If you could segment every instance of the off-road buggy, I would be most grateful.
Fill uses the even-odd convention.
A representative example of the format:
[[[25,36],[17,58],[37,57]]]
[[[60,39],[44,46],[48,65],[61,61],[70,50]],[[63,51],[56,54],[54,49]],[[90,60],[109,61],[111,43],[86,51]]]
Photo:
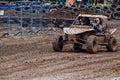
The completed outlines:
[[[63,28],[63,30],[65,34],[66,35],[62,36],[61,35],[56,37],[53,42],[53,47],[54,51],[58,52],[62,51],[64,45],[69,44],[73,44],[73,48],[76,50],[81,50],[83,46],[87,47],[85,49],[90,53],[96,53],[98,51],[98,47],[101,46],[105,46],[108,51],[117,51],[117,42],[116,38],[111,35],[117,30],[115,29],[109,29],[107,25],[108,19],[108,17],[103,15],[99,15],[83,14],[79,14],[75,20],[71,25],[71,26],[67,28]],[[95,18],[99,18],[99,22],[101,26],[102,24],[102,31],[100,33],[96,33],[95,29],[93,28],[91,24],[94,20]],[[82,19],[82,18],[84,19],[82,24],[80,25],[76,24],[78,20]]]

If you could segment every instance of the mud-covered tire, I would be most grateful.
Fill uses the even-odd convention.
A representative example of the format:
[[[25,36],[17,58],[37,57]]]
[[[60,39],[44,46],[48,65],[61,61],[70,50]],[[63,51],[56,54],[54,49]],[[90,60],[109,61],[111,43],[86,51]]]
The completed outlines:
[[[87,40],[86,47],[88,52],[94,54],[92,53],[96,53],[98,49],[97,47],[96,40],[96,36],[92,35],[90,36],[89,36]]]
[[[57,52],[58,52],[62,51],[63,47],[63,37],[62,36],[58,36],[54,38],[53,43],[53,50]]]
[[[73,49],[76,50],[81,50],[82,46],[82,45],[75,43],[73,45]]]
[[[114,37],[110,37],[110,39],[108,41],[108,45],[106,47],[108,52],[109,51],[113,52],[117,51],[118,47],[117,45],[117,41]]]

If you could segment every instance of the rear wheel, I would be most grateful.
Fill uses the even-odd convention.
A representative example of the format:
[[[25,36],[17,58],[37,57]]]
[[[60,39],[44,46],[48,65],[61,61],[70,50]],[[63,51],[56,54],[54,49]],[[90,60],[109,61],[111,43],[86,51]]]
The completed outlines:
[[[82,47],[83,46],[77,43],[74,43],[73,47],[75,51],[76,50],[81,50]]]
[[[53,50],[57,52],[58,52],[62,51],[63,47],[63,37],[62,36],[58,36],[54,39],[53,44]]]
[[[97,51],[96,36],[92,35],[88,37],[86,47],[87,47],[87,51],[90,53],[96,53]]]
[[[108,51],[113,51],[111,52],[117,51],[118,47],[117,45],[117,41],[114,37],[110,37],[109,42],[108,40],[108,45],[106,47]]]

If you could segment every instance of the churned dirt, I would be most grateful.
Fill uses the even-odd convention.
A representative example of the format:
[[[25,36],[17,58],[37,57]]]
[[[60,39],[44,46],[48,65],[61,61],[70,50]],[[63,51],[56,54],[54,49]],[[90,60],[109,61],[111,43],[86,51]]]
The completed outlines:
[[[120,80],[120,49],[116,52],[108,52],[104,50],[99,51],[97,54],[90,54],[85,51],[87,50],[78,51],[78,52],[73,50],[72,45],[68,45],[64,46],[63,52],[54,52],[52,48],[52,41],[54,36],[59,34],[63,34],[62,30],[55,28],[53,32],[53,30],[49,30],[46,32],[36,36],[13,37],[7,38],[1,38],[0,41],[0,80]],[[120,21],[118,20],[112,20],[108,22],[109,26],[110,27],[117,28],[117,30],[114,34],[118,41],[118,47],[120,44],[120,31],[119,33],[120,27]]]

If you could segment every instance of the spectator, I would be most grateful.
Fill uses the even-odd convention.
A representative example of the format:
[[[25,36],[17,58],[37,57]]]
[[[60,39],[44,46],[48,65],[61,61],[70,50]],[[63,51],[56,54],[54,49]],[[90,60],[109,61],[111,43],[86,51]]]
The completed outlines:
[[[94,0],[95,7],[97,4],[98,0]]]
[[[61,0],[56,1],[59,2],[57,3],[63,5],[63,2],[65,1]]]
[[[111,0],[112,5],[114,5],[115,4],[117,0]]]
[[[114,3],[117,5],[119,5],[120,4],[120,0],[118,0]]]
[[[68,0],[68,6],[72,6],[74,4],[74,0]]]
[[[104,5],[106,5],[107,1],[108,0],[104,0]]]
[[[88,2],[88,0],[83,0],[84,5],[87,6]]]
[[[118,4],[120,5],[120,0],[118,0]]]
[[[89,0],[90,5],[93,5],[94,1],[95,0]]]
[[[81,3],[82,5],[82,0],[76,0],[77,7],[80,7]]]

